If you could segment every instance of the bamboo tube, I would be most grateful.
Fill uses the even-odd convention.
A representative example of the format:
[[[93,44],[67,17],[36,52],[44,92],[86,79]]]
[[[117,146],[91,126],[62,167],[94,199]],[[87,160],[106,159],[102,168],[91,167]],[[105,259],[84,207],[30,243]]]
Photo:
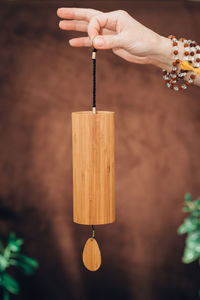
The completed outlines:
[[[72,135],[73,157],[73,219],[75,223],[90,225],[98,225],[111,223],[115,221],[114,180],[114,112],[103,111],[99,111],[95,114],[90,111],[72,112]]]

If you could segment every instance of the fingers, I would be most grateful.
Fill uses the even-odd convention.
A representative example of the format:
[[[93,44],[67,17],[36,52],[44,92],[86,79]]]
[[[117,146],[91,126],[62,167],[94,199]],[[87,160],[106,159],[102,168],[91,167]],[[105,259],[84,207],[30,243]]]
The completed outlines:
[[[100,11],[92,9],[78,8],[59,8],[57,11],[57,15],[61,18],[66,19],[83,20],[89,21],[95,14],[100,13]]]
[[[96,37],[93,43],[94,47],[102,49],[111,49],[115,47],[120,47],[120,39],[116,32],[117,27],[117,23],[119,16],[118,12],[103,13],[99,11],[91,9],[73,8],[60,8],[57,12],[58,16],[62,18],[66,18],[71,20],[63,20],[59,22],[59,27],[64,30],[73,30],[83,32],[88,32],[89,38],[81,37],[83,38],[78,38],[70,40],[70,45],[74,47],[91,46],[90,40]]]
[[[91,21],[89,22],[88,29],[88,34],[91,39],[100,34],[102,28],[106,27],[108,29],[114,31],[116,30],[117,22],[117,14],[113,12],[109,13],[101,13],[97,14],[91,18]]]
[[[91,42],[89,37],[81,37],[79,38],[74,38],[70,40],[69,41],[70,45],[73,47],[91,47]]]
[[[121,46],[120,45],[120,36],[115,34],[113,35],[97,36],[93,39],[93,47],[97,48],[98,49],[110,49]]]
[[[63,20],[59,22],[59,25],[60,29],[65,30],[70,30],[83,32],[87,32],[88,30],[88,24],[90,24],[86,21],[67,20],[66,20]],[[110,30],[103,28],[101,32],[104,35],[114,34],[114,32]]]
[[[88,28],[88,22],[84,21],[67,20],[63,20],[59,22],[59,27],[64,30],[71,30],[83,32],[87,32]]]
[[[93,46],[98,49],[111,49],[115,47],[115,45],[118,45],[118,40],[116,40],[117,35],[116,37],[116,35],[109,36],[111,35],[107,35],[105,36],[100,36],[96,37],[93,41]],[[89,37],[80,37],[78,38],[74,38],[68,41],[72,47],[91,47],[91,41]],[[103,38],[103,43],[101,43],[101,41]],[[98,38],[98,42],[97,40]]]

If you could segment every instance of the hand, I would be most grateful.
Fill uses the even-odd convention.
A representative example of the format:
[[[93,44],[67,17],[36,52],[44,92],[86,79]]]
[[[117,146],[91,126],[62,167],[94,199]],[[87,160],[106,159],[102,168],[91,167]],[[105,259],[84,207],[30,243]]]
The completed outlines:
[[[171,44],[169,39],[163,37],[143,25],[130,16],[127,12],[121,10],[105,13],[93,9],[73,8],[59,8],[57,12],[59,18],[66,19],[59,22],[59,27],[64,30],[72,30],[89,33],[87,37],[72,38],[69,42],[72,47],[91,47],[91,41],[93,38],[93,46],[98,49],[111,49],[117,55],[128,61],[136,63],[145,64],[151,63],[163,68],[165,67],[169,67],[171,63],[169,51]]]

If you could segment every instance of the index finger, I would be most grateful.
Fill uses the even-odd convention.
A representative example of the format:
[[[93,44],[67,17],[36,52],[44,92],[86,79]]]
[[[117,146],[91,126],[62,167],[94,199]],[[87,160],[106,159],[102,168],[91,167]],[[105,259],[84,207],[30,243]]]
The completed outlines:
[[[80,8],[72,8],[66,7],[68,8],[60,8],[57,10],[57,14],[60,18],[67,19],[84,20],[90,21],[90,20],[95,14],[100,13],[100,11],[92,9]]]

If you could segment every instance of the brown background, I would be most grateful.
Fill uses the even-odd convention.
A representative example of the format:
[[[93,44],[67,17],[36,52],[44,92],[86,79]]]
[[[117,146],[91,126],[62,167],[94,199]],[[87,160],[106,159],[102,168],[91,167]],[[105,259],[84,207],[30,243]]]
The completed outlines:
[[[4,237],[12,230],[25,239],[24,252],[38,259],[40,268],[33,278],[27,278],[14,270],[14,274],[22,284],[22,293],[18,299],[79,300],[128,299],[141,300],[197,299],[200,270],[197,262],[190,265],[182,265],[181,258],[184,247],[184,237],[178,237],[176,231],[184,216],[181,210],[184,192],[190,191],[194,197],[200,196],[200,141],[199,137],[200,125],[200,115],[199,88],[194,86],[181,93],[173,92],[164,86],[161,71],[152,66],[131,64],[115,56],[109,51],[99,51],[97,57],[97,101],[98,109],[116,111],[116,186],[117,220],[115,224],[97,227],[97,238],[102,252],[103,262],[101,269],[93,274],[84,269],[81,260],[82,247],[90,234],[90,227],[72,224],[72,171],[71,148],[71,111],[89,110],[92,102],[91,86],[92,80],[91,49],[73,49],[68,46],[68,40],[74,33],[61,32],[57,25],[56,8],[62,6],[75,6],[92,7],[105,10],[125,9],[140,22],[165,36],[171,33],[200,41],[200,3],[170,2],[95,1],[29,3],[25,2],[1,2],[0,7],[0,204],[0,233]]]

